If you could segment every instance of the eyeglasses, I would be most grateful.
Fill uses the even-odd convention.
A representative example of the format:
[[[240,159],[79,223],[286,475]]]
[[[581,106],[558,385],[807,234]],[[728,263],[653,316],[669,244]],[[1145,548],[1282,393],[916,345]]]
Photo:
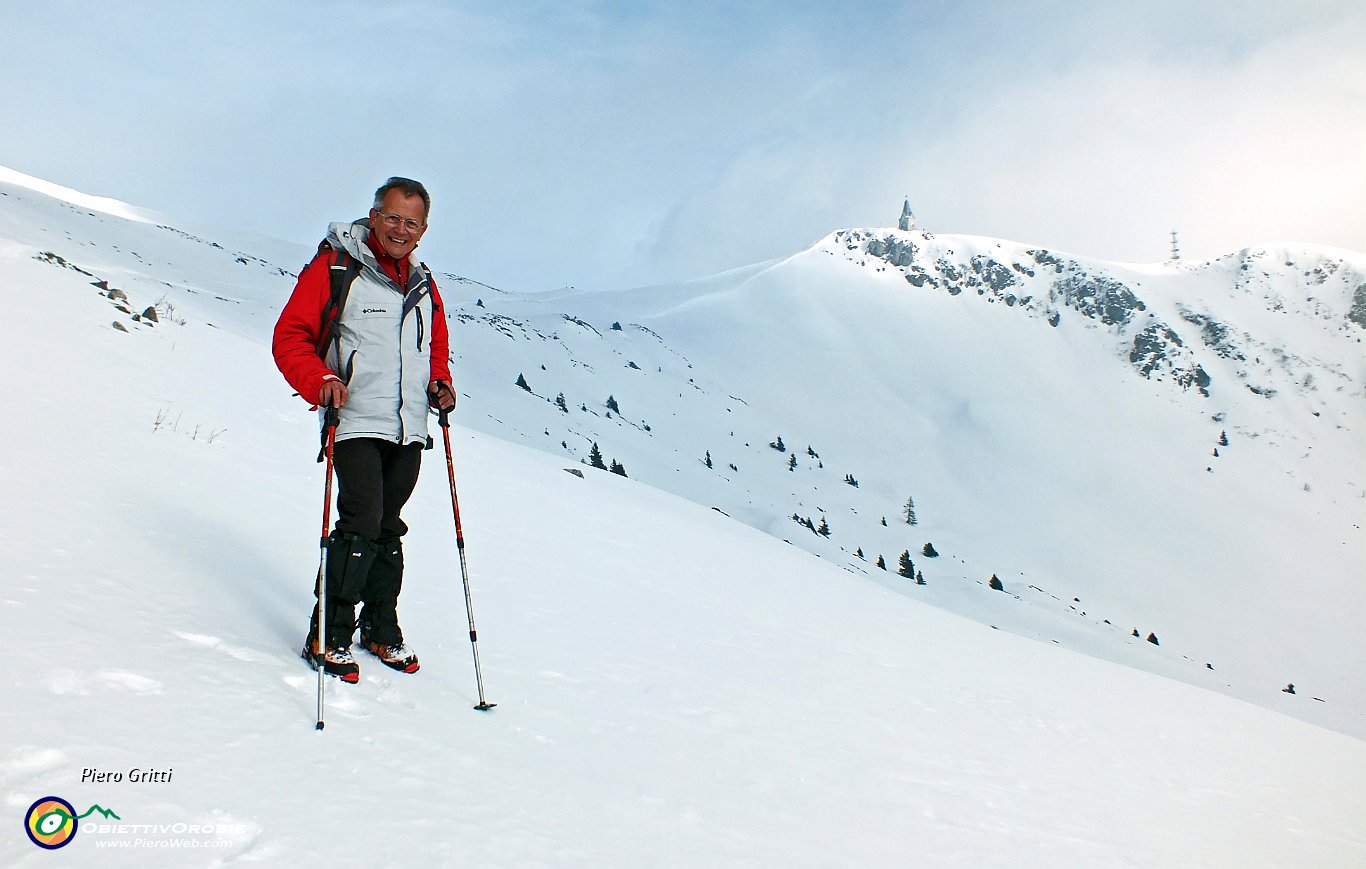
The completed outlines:
[[[425,224],[413,219],[405,219],[398,215],[393,213],[376,212],[386,226],[392,229],[396,229],[401,225],[411,232],[417,232],[423,228]]]

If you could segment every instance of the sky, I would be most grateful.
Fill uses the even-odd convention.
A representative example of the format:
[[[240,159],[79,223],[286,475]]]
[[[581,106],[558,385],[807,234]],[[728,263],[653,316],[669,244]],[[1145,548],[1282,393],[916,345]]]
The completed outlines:
[[[1268,242],[1308,242],[1366,251],[1366,9],[1354,2],[1073,2],[754,2],[328,2],[200,4],[138,0],[117,4],[57,0],[7,9],[0,63],[0,165],[93,194],[118,198],[194,224],[252,231],[312,246],[332,221],[363,216],[376,186],[392,173],[421,179],[435,202],[420,256],[434,268],[510,290],[611,289],[684,280],[791,254],[842,227],[894,225],[905,197],[927,230],[1002,237],[1103,259],[1149,263],[1167,258],[1174,229],[1186,258],[1215,256]]]

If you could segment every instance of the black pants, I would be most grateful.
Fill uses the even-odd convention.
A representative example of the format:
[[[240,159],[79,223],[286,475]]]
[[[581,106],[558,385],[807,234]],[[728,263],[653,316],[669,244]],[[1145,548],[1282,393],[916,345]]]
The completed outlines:
[[[338,485],[338,518],[334,531],[343,534],[353,534],[371,541],[401,537],[408,528],[399,515],[416,485],[422,456],[422,443],[402,445],[373,438],[353,438],[336,442],[334,449],[334,464]]]
[[[326,614],[328,645],[349,645],[356,626],[355,603],[365,603],[361,615],[362,638],[385,645],[401,644],[403,640],[395,613],[404,569],[400,537],[408,530],[400,515],[415,486],[420,467],[422,444],[401,445],[373,438],[355,438],[337,442],[334,447],[334,463],[338,484],[338,518],[329,542]]]

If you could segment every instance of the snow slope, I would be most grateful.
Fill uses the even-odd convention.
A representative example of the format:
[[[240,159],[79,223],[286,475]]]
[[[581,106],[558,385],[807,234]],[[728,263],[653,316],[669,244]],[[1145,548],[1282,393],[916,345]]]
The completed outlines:
[[[460,307],[455,347],[468,393],[466,424],[580,460],[593,442],[639,479],[704,503],[846,567],[978,621],[1222,691],[1360,736],[1366,735],[1366,682],[1357,664],[1366,649],[1358,626],[1366,619],[1366,541],[1360,526],[1366,497],[1365,305],[1352,321],[1353,298],[1366,296],[1366,257],[1327,249],[1248,251],[1220,262],[1143,267],[1096,263],[998,240],[865,230],[837,233],[794,257],[687,285],[612,293],[562,293],[530,298],[476,292]],[[914,586],[872,566],[878,555],[893,569],[908,550],[928,585]],[[828,539],[805,530],[793,517],[829,524]],[[869,248],[885,238],[902,246],[876,258]],[[899,517],[910,496],[919,522],[910,528]],[[906,267],[886,261],[918,248]],[[513,387],[518,373],[528,378],[533,394]],[[987,590],[993,574],[1004,584],[1005,595]],[[918,557],[928,542],[942,557]],[[569,414],[553,406],[563,393]]]
[[[26,188],[0,185],[0,287],[8,306],[0,357],[11,379],[0,427],[0,552],[5,553],[0,624],[13,652],[4,664],[0,780],[10,821],[0,826],[0,864],[32,867],[53,861],[20,831],[27,807],[48,794],[117,812],[118,821],[89,817],[58,860],[100,866],[263,864],[538,866],[1346,866],[1366,860],[1366,745],[1356,739],[1218,693],[987,627],[805,551],[683,498],[490,435],[494,389],[471,374],[454,437],[485,677],[494,712],[478,714],[446,489],[435,453],[410,507],[403,623],[425,666],[409,678],[364,660],[360,686],[329,685],[327,730],[313,731],[314,677],[296,656],[308,615],[321,491],[314,421],[274,372],[265,336],[304,251],[248,255],[235,243],[71,207]],[[977,592],[938,602],[1000,615]],[[131,769],[169,771],[169,781],[129,782]],[[123,773],[124,782],[81,781],[85,769]],[[160,301],[159,322],[149,326],[140,311]],[[125,289],[127,301],[110,299],[98,281]]]

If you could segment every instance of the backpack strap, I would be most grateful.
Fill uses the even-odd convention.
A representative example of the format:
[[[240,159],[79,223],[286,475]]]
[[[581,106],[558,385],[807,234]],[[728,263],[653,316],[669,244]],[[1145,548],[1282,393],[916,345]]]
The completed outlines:
[[[435,288],[435,283],[432,271],[425,263],[420,261],[419,266],[425,275],[430,288]],[[434,314],[440,313],[440,308],[436,306],[435,301],[433,303]],[[431,293],[434,297],[436,293]]]
[[[336,324],[340,317],[352,284],[360,272],[362,265],[361,261],[342,249],[335,247],[325,239],[319,244],[318,257],[328,252],[332,254],[329,266],[330,288],[329,298],[322,313],[320,337],[316,349],[320,358],[325,358],[328,344],[335,338]]]

